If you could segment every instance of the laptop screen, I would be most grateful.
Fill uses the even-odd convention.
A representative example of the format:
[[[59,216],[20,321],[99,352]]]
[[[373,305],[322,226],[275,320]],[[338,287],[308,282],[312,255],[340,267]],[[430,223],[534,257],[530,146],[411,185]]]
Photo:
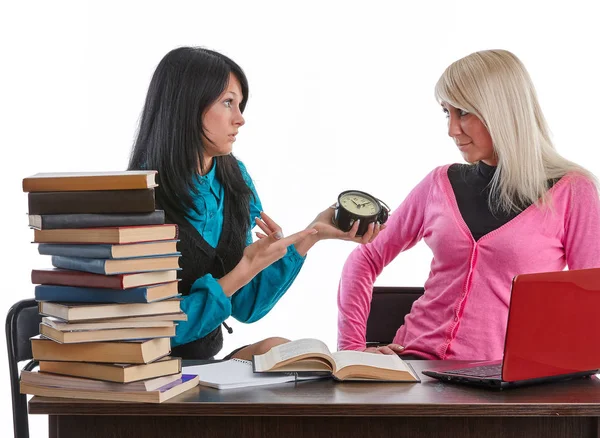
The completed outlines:
[[[592,370],[600,368],[600,350],[597,346],[600,340],[600,268],[517,275],[513,281],[502,370],[502,379],[508,382]]]

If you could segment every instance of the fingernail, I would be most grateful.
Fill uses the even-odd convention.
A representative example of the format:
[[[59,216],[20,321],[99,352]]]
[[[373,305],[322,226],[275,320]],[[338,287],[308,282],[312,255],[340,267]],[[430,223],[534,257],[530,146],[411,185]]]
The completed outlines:
[[[311,234],[316,234],[319,232],[315,229],[312,229],[310,233]]]
[[[282,232],[280,231],[278,231],[274,233],[275,240],[276,239],[278,240],[284,237]]]

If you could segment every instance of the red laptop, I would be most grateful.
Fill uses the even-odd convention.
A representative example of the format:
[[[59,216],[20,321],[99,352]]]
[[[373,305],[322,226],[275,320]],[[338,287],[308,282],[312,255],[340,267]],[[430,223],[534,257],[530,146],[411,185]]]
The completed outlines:
[[[593,375],[599,372],[600,366],[600,268],[519,275],[513,279],[503,360],[488,362],[474,362],[463,366],[459,369],[427,370],[422,373],[442,380],[501,388]]]

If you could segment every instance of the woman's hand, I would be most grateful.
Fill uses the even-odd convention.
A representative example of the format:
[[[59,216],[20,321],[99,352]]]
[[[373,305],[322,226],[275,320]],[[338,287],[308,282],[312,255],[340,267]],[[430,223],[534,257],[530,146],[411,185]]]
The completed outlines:
[[[351,241],[363,244],[371,243],[386,226],[376,222],[369,224],[367,230],[363,236],[356,236],[360,224],[359,220],[355,222],[350,230],[346,232],[342,231],[334,225],[333,221],[335,210],[335,204],[317,215],[313,222],[309,225],[309,229],[316,229],[318,234],[310,236],[297,243],[295,246],[299,254],[304,256],[313,245],[320,240],[329,239],[335,239]]]
[[[335,212],[335,204],[317,215],[314,221],[310,224],[308,228],[315,228],[318,232],[318,240],[331,239],[336,239],[352,241],[363,244],[371,243],[377,236],[381,230],[385,229],[385,225],[382,225],[378,222],[370,223],[367,230],[363,236],[355,236],[360,224],[359,220],[355,222],[350,230],[346,232],[339,229],[334,225],[333,220]]]
[[[365,349],[364,352],[368,352],[376,354],[381,354],[392,355],[399,354],[404,351],[404,347],[400,345],[391,343],[386,346],[370,347]]]
[[[280,227],[270,218],[266,214],[261,213],[263,219],[256,218],[257,225],[268,234],[257,233],[260,239],[245,248],[241,260],[232,271],[220,279],[218,281],[227,296],[231,296],[238,290],[249,282],[261,271],[286,255],[288,246],[308,238],[317,233],[317,229],[309,228],[284,238]]]

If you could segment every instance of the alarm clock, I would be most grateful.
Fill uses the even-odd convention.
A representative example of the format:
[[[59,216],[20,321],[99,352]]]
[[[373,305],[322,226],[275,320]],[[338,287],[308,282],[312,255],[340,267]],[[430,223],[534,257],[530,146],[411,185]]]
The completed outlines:
[[[377,222],[383,224],[387,221],[390,209],[386,204],[371,195],[361,191],[355,190],[348,190],[339,194],[335,209],[333,220],[334,224],[342,231],[349,231],[357,220],[361,220],[356,236],[361,236],[365,234],[370,223]]]

